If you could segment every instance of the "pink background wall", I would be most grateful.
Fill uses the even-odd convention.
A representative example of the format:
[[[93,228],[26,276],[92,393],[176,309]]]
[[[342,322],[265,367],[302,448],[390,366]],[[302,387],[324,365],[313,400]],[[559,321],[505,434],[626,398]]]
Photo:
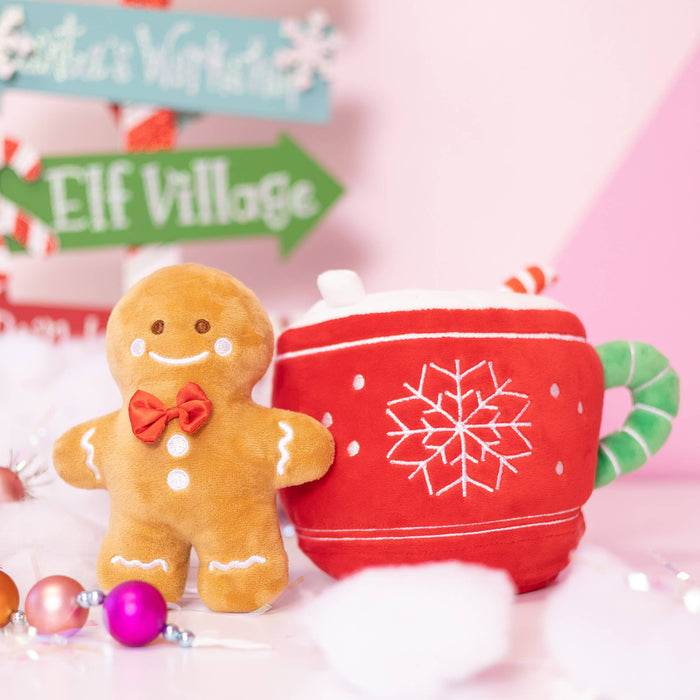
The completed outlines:
[[[562,283],[552,292],[581,314],[594,342],[628,335],[656,343],[684,372],[684,404],[679,429],[646,474],[694,475],[692,425],[700,413],[691,396],[700,379],[692,351],[696,339],[691,285],[697,248],[700,112],[696,97],[676,98],[674,87],[700,41],[700,4],[695,0],[536,0],[471,1],[342,0],[310,2],[298,0],[174,0],[173,9],[276,16],[302,16],[314,6],[325,6],[345,36],[334,92],[334,117],[328,126],[292,125],[207,115],[182,132],[182,147],[272,143],[280,130],[287,130],[347,187],[347,193],[290,260],[280,261],[274,239],[184,245],[185,259],[222,266],[253,287],[271,311],[288,314],[300,311],[316,299],[315,276],[328,267],[352,267],[360,271],[370,291],[406,286],[454,288],[494,286],[527,263],[560,260]],[[100,103],[9,92],[3,98],[0,129],[31,141],[45,154],[120,150],[122,141],[109,111]],[[63,254],[50,262],[17,260],[13,289],[15,298],[112,304],[120,295],[122,250]],[[700,67],[685,85],[700,85]]]

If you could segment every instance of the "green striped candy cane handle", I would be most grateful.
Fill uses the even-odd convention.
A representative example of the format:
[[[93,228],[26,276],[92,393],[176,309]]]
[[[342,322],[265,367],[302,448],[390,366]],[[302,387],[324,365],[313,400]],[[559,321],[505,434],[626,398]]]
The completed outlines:
[[[632,341],[611,341],[596,348],[604,369],[605,388],[627,387],[631,394],[633,406],[621,430],[612,433],[601,440],[599,445],[595,484],[596,488],[608,484],[620,475],[638,469],[663,446],[670,434],[673,420],[677,415],[679,404],[679,378],[666,357],[651,345]]]

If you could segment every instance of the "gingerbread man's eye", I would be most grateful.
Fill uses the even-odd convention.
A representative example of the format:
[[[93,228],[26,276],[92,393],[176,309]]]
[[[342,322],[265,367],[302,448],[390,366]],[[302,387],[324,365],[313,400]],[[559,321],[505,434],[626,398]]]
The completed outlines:
[[[161,334],[164,330],[164,325],[165,325],[163,320],[158,320],[154,321],[151,327],[151,332],[156,335]]]
[[[201,334],[207,333],[210,329],[210,323],[205,319],[200,319],[196,321],[194,328],[197,332]]]

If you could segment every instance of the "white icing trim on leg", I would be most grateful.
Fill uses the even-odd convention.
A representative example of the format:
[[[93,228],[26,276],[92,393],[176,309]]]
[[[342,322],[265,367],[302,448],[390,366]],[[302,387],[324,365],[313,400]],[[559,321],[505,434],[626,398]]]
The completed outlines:
[[[249,568],[256,563],[262,564],[266,563],[266,559],[264,557],[257,555],[253,555],[244,561],[238,560],[233,560],[226,564],[216,561],[211,561],[209,564],[209,570],[210,572],[216,569],[226,572],[232,569],[245,569]]]
[[[164,572],[168,572],[169,567],[166,561],[160,558],[149,562],[143,562],[137,559],[129,560],[126,559],[120,555],[116,555],[109,561],[113,564],[121,564],[126,567],[131,568],[139,568],[145,570],[161,567]]]
[[[80,441],[80,446],[86,453],[85,464],[93,473],[97,480],[101,480],[101,476],[94,462],[95,450],[94,446],[90,442],[91,439],[95,432],[96,428],[92,427],[83,434]]]
[[[289,424],[283,421],[279,421],[278,425],[285,433],[278,443],[278,449],[280,453],[280,458],[277,464],[277,473],[282,476],[285,472],[285,467],[289,460],[290,456],[287,446],[291,441],[294,434],[293,430]]]

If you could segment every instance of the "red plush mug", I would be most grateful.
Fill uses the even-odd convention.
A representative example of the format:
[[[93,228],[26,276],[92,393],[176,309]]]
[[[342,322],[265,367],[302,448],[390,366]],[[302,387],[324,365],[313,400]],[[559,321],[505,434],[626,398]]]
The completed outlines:
[[[649,345],[621,340],[595,348],[587,343],[584,328],[576,316],[552,299],[508,291],[484,292],[405,291],[366,295],[358,277],[350,271],[329,271],[318,278],[323,299],[279,338],[273,389],[273,405],[309,414],[327,425],[336,440],[336,461],[324,479],[282,491],[281,499],[297,531],[301,549],[322,569],[337,578],[367,566],[457,559],[507,569],[522,592],[548,585],[564,567],[585,529],[581,508],[594,488],[642,465],[667,440],[678,406],[678,378],[665,357]],[[599,441],[604,389],[614,386],[628,386],[635,404],[622,429]]]

